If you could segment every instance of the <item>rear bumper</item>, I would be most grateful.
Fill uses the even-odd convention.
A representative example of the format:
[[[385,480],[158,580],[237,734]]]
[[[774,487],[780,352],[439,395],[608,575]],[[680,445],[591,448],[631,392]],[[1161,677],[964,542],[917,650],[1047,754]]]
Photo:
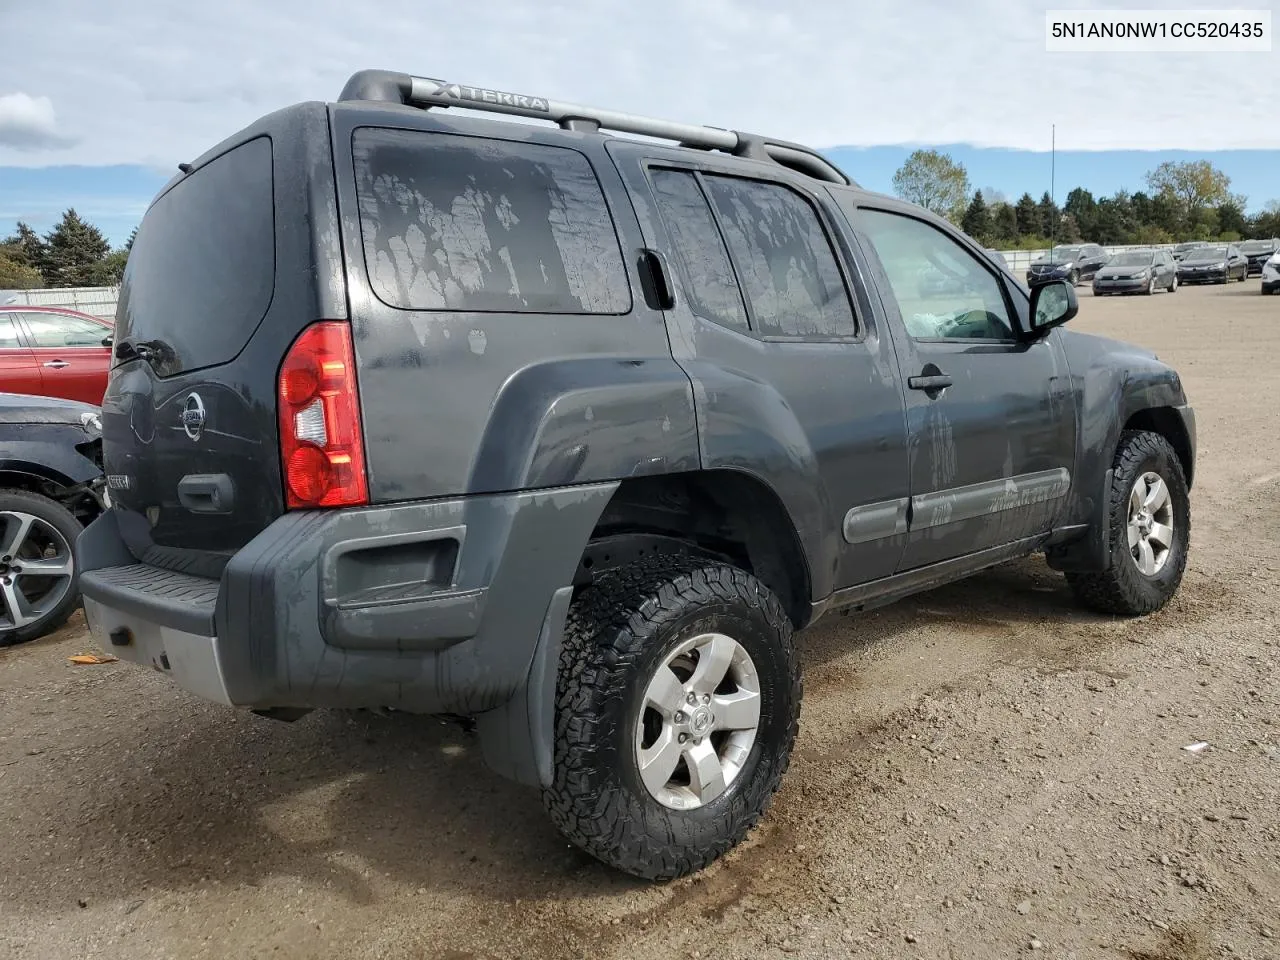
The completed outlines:
[[[118,533],[119,512],[109,510],[85,530],[76,545],[87,618],[96,639],[114,656],[163,671],[183,688],[213,701],[244,707],[394,707],[415,712],[477,714],[504,704],[527,683],[540,635],[558,636],[564,611],[563,591],[572,584],[583,548],[617,484],[609,483],[544,491],[337,511],[306,511],[283,515],[231,558],[219,580],[209,580],[137,563]]]

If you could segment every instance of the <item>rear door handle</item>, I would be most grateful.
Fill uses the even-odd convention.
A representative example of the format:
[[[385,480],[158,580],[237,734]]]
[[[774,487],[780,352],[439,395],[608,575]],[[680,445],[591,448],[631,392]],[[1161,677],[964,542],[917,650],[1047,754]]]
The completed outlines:
[[[912,389],[928,391],[940,390],[951,386],[953,382],[951,375],[942,374],[926,375],[908,377],[908,386]]]
[[[70,365],[69,362],[62,360],[55,360],[53,361],[46,362],[42,365],[47,368],[59,369],[64,368]]]

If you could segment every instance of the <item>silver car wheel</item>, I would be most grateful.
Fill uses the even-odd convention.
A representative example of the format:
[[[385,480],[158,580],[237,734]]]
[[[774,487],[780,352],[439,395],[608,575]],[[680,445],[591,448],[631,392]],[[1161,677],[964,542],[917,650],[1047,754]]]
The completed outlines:
[[[70,545],[62,534],[50,523],[31,514],[20,512],[0,512],[0,630],[14,630],[34,624],[58,607],[73,585],[74,561]]]
[[[1158,575],[1169,560],[1174,541],[1174,515],[1172,498],[1167,484],[1157,473],[1147,472],[1137,479],[1129,497],[1127,533],[1130,552],[1136,566],[1143,575],[1150,577]]]
[[[688,638],[666,655],[646,686],[635,729],[635,761],[641,778],[652,797],[668,808],[683,810],[696,809],[716,799],[731,786],[747,762],[756,739],[761,713],[760,681],[754,664],[746,649],[735,640],[721,633],[705,633]]]

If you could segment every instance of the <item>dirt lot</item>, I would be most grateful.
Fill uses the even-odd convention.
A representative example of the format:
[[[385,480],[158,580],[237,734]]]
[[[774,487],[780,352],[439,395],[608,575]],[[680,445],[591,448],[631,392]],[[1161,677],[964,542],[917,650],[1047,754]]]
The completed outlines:
[[[1076,612],[1060,578],[1036,559],[863,616],[825,620],[800,638],[807,679],[801,736],[791,771],[763,827],[724,861],[696,878],[652,887],[623,878],[573,852],[553,833],[534,794],[488,774],[465,734],[430,719],[317,713],[289,726],[202,703],[146,672],[119,664],[72,668],[65,658],[91,647],[79,618],[52,639],[0,652],[0,957],[123,957],[595,958],[874,957],[1116,957],[1143,960],[1280,957],[1280,433],[1273,405],[1280,389],[1280,299],[1259,297],[1256,282],[1131,299],[1083,300],[1077,327],[1142,342],[1179,367],[1200,418],[1192,561],[1180,597],[1161,615],[1120,623]],[[1199,755],[1181,749],[1203,739],[1213,746]]]

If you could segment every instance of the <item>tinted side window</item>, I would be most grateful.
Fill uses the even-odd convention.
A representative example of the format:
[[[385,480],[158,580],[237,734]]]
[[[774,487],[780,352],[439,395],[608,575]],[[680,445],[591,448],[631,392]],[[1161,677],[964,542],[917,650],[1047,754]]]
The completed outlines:
[[[365,261],[377,297],[395,308],[422,310],[596,314],[627,313],[632,297],[619,245],[601,189],[587,158],[572,149],[414,131],[367,128],[355,132],[353,154]]]
[[[747,331],[748,323],[740,291],[725,247],[709,206],[693,174],[681,170],[652,170],[652,180],[659,210],[671,240],[675,271],[679,272],[686,299],[692,312],[696,315],[731,328]]]
[[[866,209],[859,211],[859,221],[881,261],[908,331],[915,339],[1013,339],[1013,326],[999,280],[958,242],[934,226],[908,216]]]
[[[708,174],[704,179],[734,260],[750,310],[753,328],[765,336],[853,336],[856,331],[852,307],[831,246],[813,207],[795,191],[778,184]]]
[[[23,314],[32,346],[41,348],[70,347],[91,347],[102,346],[102,341],[111,332],[108,328],[83,319],[67,315],[29,312]]]

